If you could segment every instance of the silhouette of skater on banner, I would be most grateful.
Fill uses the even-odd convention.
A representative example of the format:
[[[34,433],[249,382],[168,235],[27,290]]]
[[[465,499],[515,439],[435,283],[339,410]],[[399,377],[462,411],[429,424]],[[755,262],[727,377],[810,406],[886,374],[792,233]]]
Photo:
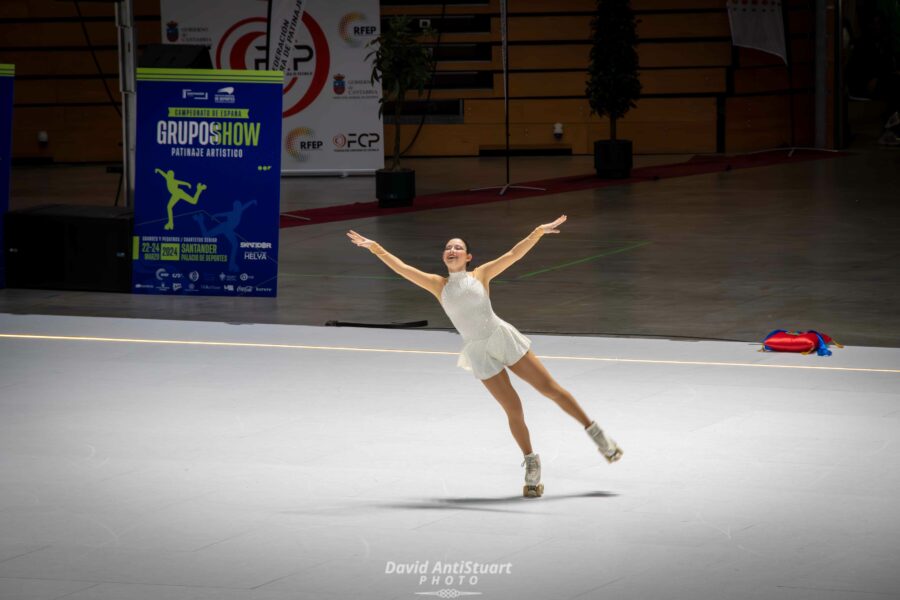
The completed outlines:
[[[198,203],[200,195],[207,187],[205,184],[197,182],[196,189],[194,196],[189,195],[181,186],[191,188],[191,183],[175,179],[174,171],[170,170],[166,171],[156,168],[155,172],[163,177],[166,181],[166,186],[170,196],[167,207],[168,220],[163,229],[172,231],[174,227],[173,209],[178,202],[183,200],[193,205]]]
[[[194,215],[194,219],[199,226],[204,237],[215,237],[222,234],[228,241],[231,247],[229,255],[229,263],[228,267],[230,272],[237,272],[239,269],[236,259],[238,244],[235,230],[240,223],[244,211],[251,206],[257,204],[256,199],[243,204],[238,200],[234,201],[232,211],[228,212],[219,213],[211,215],[211,220],[216,221],[220,218],[224,218],[225,221],[219,223],[211,229],[207,229],[203,215],[198,213]]]

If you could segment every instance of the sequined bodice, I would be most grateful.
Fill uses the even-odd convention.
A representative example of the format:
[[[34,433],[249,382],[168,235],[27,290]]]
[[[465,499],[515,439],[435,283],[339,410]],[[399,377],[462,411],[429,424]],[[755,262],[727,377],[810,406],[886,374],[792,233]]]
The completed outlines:
[[[487,291],[480,281],[465,271],[450,273],[448,280],[441,293],[441,304],[449,318],[464,340],[468,341],[481,339],[489,337],[501,321],[493,312],[490,300]]]

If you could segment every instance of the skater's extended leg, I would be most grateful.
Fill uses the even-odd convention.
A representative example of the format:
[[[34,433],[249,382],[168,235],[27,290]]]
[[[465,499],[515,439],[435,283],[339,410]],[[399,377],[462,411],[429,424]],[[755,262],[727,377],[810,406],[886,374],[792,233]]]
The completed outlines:
[[[622,449],[598,427],[596,423],[590,420],[569,392],[561,387],[552,377],[536,356],[529,350],[523,358],[509,367],[515,374],[530,384],[542,394],[552,399],[564,410],[582,424],[589,436],[596,444],[602,455],[610,462],[616,462],[622,455]]]
[[[563,410],[581,423],[583,427],[588,427],[592,422],[572,395],[557,383],[533,352],[529,350],[519,361],[509,367],[516,375],[531,385],[540,393],[556,402]]]
[[[502,407],[506,413],[512,434],[524,455],[532,454],[532,450],[529,431],[525,423],[524,414],[520,398],[511,383],[508,374],[505,369],[495,376],[482,381],[489,391]]]

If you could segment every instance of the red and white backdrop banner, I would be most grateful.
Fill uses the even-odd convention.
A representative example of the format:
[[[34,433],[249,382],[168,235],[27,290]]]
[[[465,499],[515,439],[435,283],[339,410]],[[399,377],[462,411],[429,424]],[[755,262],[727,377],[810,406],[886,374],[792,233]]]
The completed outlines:
[[[779,56],[787,64],[784,24],[782,9],[782,2],[778,0],[728,0],[727,5],[733,45],[756,49]]]
[[[383,167],[383,126],[377,110],[382,88],[370,82],[371,63],[364,59],[373,50],[366,45],[380,34],[380,12],[378,0],[294,0],[273,2],[273,21],[276,9],[299,12],[300,21],[284,68],[282,170],[283,174],[337,174],[370,172]],[[214,68],[261,70],[266,69],[266,41],[268,2],[264,0],[161,0],[162,39],[171,44],[199,44],[209,47]],[[273,22],[271,37],[277,39],[280,32],[279,22]]]

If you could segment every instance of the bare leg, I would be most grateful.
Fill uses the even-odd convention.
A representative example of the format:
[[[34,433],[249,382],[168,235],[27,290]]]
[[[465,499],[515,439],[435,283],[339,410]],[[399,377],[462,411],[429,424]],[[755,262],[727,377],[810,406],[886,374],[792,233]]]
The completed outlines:
[[[592,422],[572,395],[557,383],[533,352],[529,350],[519,361],[508,367],[511,371],[531,385],[540,393],[556,402],[564,411],[581,423],[584,428],[588,427]]]
[[[508,419],[510,431],[518,444],[524,455],[532,453],[529,431],[525,423],[523,410],[520,398],[511,384],[508,374],[505,369],[496,375],[486,380],[481,380],[484,384],[505,411]]]

